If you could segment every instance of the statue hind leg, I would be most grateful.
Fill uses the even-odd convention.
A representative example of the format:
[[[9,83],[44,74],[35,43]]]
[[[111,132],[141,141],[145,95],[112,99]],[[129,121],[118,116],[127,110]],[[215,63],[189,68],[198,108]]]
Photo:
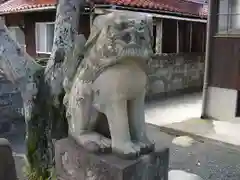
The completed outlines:
[[[128,101],[128,109],[129,119],[130,129],[132,141],[140,145],[141,149],[141,154],[145,154],[150,152],[154,150],[154,143],[147,137],[146,128],[145,118],[144,107],[145,91],[144,91],[140,93],[133,99]]]

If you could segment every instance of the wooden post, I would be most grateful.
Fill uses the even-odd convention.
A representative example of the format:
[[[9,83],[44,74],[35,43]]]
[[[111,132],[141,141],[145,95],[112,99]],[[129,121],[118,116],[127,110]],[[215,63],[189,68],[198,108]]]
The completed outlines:
[[[180,35],[179,30],[179,22],[177,19],[177,40],[176,47],[177,45],[176,49],[176,53],[179,53],[180,49],[180,44],[179,37],[180,39],[179,33]]]
[[[36,45],[35,28],[35,24],[34,20],[31,15],[28,14],[24,15],[24,25],[25,23],[24,32],[26,48],[26,52],[31,56],[35,58],[37,56],[36,49]]]
[[[189,34],[190,32],[189,41],[190,41],[189,44],[190,42],[189,47],[189,52],[193,51],[192,50],[192,25],[193,25],[191,21],[189,25],[190,25],[190,27]]]
[[[201,27],[202,33],[202,52],[205,52],[206,36],[206,29],[203,23]]]
[[[155,49],[157,54],[161,54],[162,52],[162,44],[163,28],[163,19],[160,19],[156,24],[156,38],[155,36],[156,40],[156,45]]]

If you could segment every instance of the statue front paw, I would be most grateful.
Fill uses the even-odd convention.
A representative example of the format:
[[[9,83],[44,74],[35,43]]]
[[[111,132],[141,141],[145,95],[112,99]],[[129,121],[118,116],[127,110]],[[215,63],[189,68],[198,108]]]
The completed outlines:
[[[88,132],[77,136],[76,135],[74,136],[73,137],[77,143],[83,147],[88,151],[94,153],[110,153],[111,151],[111,140],[97,133],[93,132]]]
[[[114,144],[112,146],[112,152],[118,156],[123,159],[135,159],[140,156],[140,150],[141,150],[140,146],[131,142],[120,142],[122,143]]]
[[[155,149],[155,143],[147,138],[146,136],[145,138],[143,138],[137,142],[135,143],[140,146],[141,154],[147,154],[154,151]]]

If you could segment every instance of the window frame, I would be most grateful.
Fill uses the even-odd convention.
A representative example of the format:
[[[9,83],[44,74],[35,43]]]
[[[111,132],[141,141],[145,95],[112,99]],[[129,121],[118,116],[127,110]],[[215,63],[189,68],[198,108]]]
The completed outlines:
[[[50,50],[48,53],[47,48],[47,41],[48,41],[47,37],[48,39],[47,34],[47,25],[55,25],[55,22],[36,22],[35,25],[36,23],[35,35],[36,39],[36,50],[37,54],[49,54],[50,56],[51,52]],[[45,34],[44,41],[44,51],[39,51],[37,47],[38,42],[37,41],[38,41],[37,34],[37,26],[38,24],[42,24],[46,25],[44,27]]]
[[[231,12],[231,9],[229,5],[231,5],[231,0],[227,0],[227,10],[226,8],[227,13],[219,13],[220,7],[220,0],[217,1],[216,17],[217,23],[216,22],[215,36],[239,36],[240,34],[240,27],[239,30],[235,29],[237,30],[232,30],[230,29],[230,25],[229,23],[231,19],[229,19],[233,16],[240,16],[240,10],[239,13],[235,13]],[[226,16],[227,18],[226,26],[226,30],[224,31],[219,31],[219,17],[221,16]]]

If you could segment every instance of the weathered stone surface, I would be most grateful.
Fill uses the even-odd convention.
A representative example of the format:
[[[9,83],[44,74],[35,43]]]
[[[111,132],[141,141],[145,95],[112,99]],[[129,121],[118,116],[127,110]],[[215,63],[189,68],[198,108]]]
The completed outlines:
[[[14,160],[12,154],[12,150],[10,144],[6,139],[0,138],[0,180],[17,180],[15,165]]]
[[[24,120],[23,117],[23,112],[22,107],[23,109],[23,103],[20,91],[16,84],[14,84],[5,77],[4,73],[0,70],[0,134],[3,133],[5,133],[11,131],[12,127],[12,123],[15,121]]]
[[[98,155],[89,153],[83,148],[78,145],[70,138],[68,138],[57,141],[55,145],[55,153],[56,169],[58,180],[168,180],[168,173],[169,151],[167,147],[158,152],[154,152],[150,154],[141,157],[136,160],[124,160],[119,158],[112,154],[104,154]]]
[[[76,71],[70,71],[74,78],[67,78],[64,88],[67,93],[64,98],[64,106],[65,104],[69,128],[68,134],[75,138],[77,142],[85,148],[94,151],[101,152],[112,147],[112,152],[128,159],[154,150],[154,143],[149,140],[146,133],[144,110],[144,101],[147,83],[147,78],[146,71],[147,65],[146,61],[151,57],[152,53],[151,41],[152,27],[152,17],[141,13],[120,13],[114,12],[108,14],[99,16],[94,19],[90,35],[86,43],[84,57]],[[107,118],[111,140],[96,132],[95,128],[99,113],[103,113]],[[92,148],[93,143],[96,148]],[[79,58],[73,58],[72,61]]]
[[[4,74],[0,68],[0,111],[2,111],[2,109],[6,107],[11,111],[11,110],[16,111],[16,109],[24,107],[23,106],[23,104],[19,87],[18,88],[17,84],[14,84],[10,81],[7,78]],[[3,113],[1,112],[0,114],[2,115]]]
[[[10,122],[6,120],[2,122],[0,122],[0,134],[5,133],[11,131],[12,126],[11,122]]]

